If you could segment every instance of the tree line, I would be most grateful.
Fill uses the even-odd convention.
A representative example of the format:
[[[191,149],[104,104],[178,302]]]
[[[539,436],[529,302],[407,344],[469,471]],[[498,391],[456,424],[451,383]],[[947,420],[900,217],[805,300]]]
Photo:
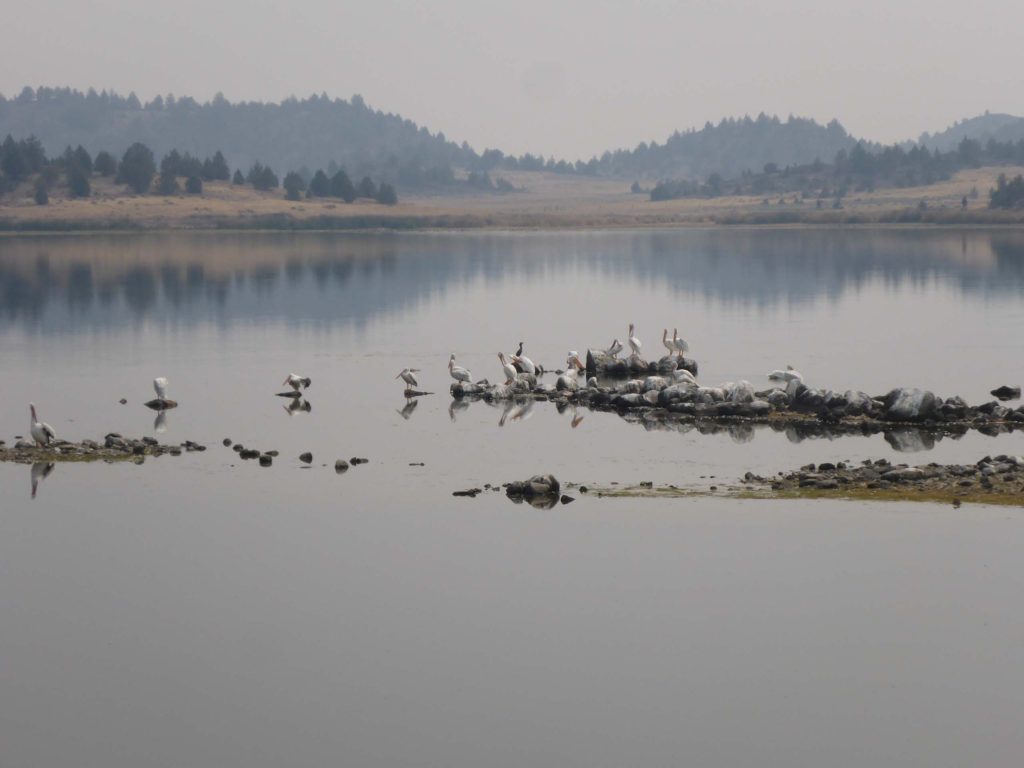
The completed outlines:
[[[54,158],[48,158],[39,139],[35,135],[17,141],[9,133],[0,146],[0,194],[11,191],[26,180],[34,180],[34,200],[41,205],[48,204],[50,191],[63,177],[70,197],[88,197],[92,193],[92,176],[113,177],[115,183],[125,185],[136,194],[173,195],[183,191],[178,179],[184,179],[184,193],[202,195],[204,182],[231,180],[234,185],[249,185],[260,191],[271,191],[281,186],[277,174],[268,166],[256,161],[245,175],[238,169],[233,175],[223,153],[219,149],[206,159],[173,149],[163,156],[158,169],[153,151],[141,142],[132,143],[118,161],[110,152],[100,150],[94,158],[80,143],[74,150],[69,145],[63,154]],[[306,197],[334,197],[350,203],[359,198],[368,198],[387,205],[397,204],[398,198],[394,186],[365,176],[355,186],[344,169],[333,169],[330,178],[321,169],[309,177],[300,172],[291,171],[285,176],[283,185],[286,199],[299,200],[305,192]]]
[[[954,150],[943,152],[916,145],[908,149],[896,144],[880,148],[858,141],[850,150],[840,149],[829,164],[816,159],[811,163],[781,167],[773,162],[766,163],[760,173],[746,172],[729,179],[718,173],[712,173],[703,182],[690,179],[669,179],[658,182],[649,193],[652,201],[693,197],[797,195],[799,201],[810,198],[840,200],[852,192],[871,192],[878,188],[903,188],[933,184],[950,178],[954,173],[966,169],[997,165],[1024,165],[1024,138],[1015,142],[980,141],[964,138]],[[1002,201],[1009,193],[992,198],[992,207],[1004,207]]]

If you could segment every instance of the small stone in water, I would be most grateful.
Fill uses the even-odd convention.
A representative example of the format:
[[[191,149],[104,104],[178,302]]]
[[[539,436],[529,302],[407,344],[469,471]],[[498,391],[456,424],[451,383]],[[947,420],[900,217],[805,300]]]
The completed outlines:
[[[123,398],[122,397],[119,401],[119,403],[123,405],[127,404],[127,399]]]
[[[260,466],[264,467],[268,467],[272,465],[273,461],[272,457],[266,454],[259,456],[259,462]]]
[[[307,464],[311,464],[313,460],[313,456],[311,452],[304,452],[299,456],[299,460]]]
[[[368,463],[368,459],[356,457],[352,457],[349,462],[353,465],[356,465]]]
[[[576,500],[572,497],[567,495],[562,495],[560,499],[560,503],[564,505],[571,503]]]
[[[232,440],[229,438],[224,438],[223,441],[223,445],[226,447],[231,447],[232,445]]]
[[[336,473],[342,473],[348,470],[349,466],[348,462],[342,459],[337,459],[334,466]]]
[[[233,450],[240,453],[244,448],[245,447],[241,444],[237,444],[233,446]]]

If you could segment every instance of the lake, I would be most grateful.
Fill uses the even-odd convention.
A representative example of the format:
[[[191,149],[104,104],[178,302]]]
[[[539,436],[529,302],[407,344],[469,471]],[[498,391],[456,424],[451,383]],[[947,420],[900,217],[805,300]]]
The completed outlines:
[[[1024,233],[1007,230],[684,230],[355,234],[190,233],[0,237],[0,440],[28,434],[28,401],[66,439],[101,438],[108,432],[203,443],[208,451],[120,464],[58,464],[43,478],[24,465],[0,464],[0,748],[9,766],[289,766],[1017,765],[1024,750],[1019,714],[1024,710],[1024,510],[997,507],[696,499],[579,499],[547,511],[510,503],[500,492],[458,499],[451,492],[548,472],[575,483],[670,483],[699,489],[823,461],[973,462],[990,453],[1024,454],[1024,433],[939,439],[915,433],[805,440],[770,428],[654,431],[610,413],[452,401],[446,364],[451,353],[478,378],[502,378],[496,354],[517,348],[551,369],[563,365],[567,351],[607,346],[634,322],[647,354],[661,356],[660,332],[678,327],[708,384],[745,379],[766,388],[766,372],[792,363],[812,385],[882,394],[895,386],[917,386],[983,403],[992,388],[1024,379]],[[290,371],[311,377],[306,410],[275,396]],[[181,403],[158,422],[146,407],[156,375],[169,378],[168,396]],[[281,453],[271,468],[241,461],[222,439]],[[435,393],[407,403],[396,374],[419,367],[421,389]],[[370,459],[338,476],[335,459]]]

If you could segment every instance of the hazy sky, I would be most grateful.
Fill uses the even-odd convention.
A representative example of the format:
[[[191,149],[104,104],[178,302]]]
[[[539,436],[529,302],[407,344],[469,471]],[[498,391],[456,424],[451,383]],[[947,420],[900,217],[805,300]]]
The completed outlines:
[[[647,140],[663,140],[672,131],[728,116],[763,112],[839,119],[853,134],[885,142],[909,138],[987,109],[1024,115],[1024,68],[1021,57],[1024,1],[945,2],[941,0],[749,1],[712,0],[625,2],[554,0],[401,2],[396,0],[277,0],[10,0],[0,12],[4,41],[0,51],[0,90],[10,96],[27,83],[134,90],[143,100],[170,92],[205,100],[221,90],[229,99],[273,100],[322,92],[346,98],[358,92],[374,107],[402,115],[474,146],[574,158]]]

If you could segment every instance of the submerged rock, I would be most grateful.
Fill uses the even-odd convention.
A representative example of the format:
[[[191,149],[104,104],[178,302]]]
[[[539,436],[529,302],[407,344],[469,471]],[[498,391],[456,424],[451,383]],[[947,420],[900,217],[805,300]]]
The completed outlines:
[[[176,401],[164,398],[156,398],[143,404],[153,410],[165,410],[175,408],[179,405]]]
[[[299,458],[302,462],[307,464],[311,464],[313,460],[313,454],[310,452],[305,452],[300,454]]]
[[[560,489],[559,481],[552,474],[534,475],[526,481],[511,482],[506,487],[506,494],[510,496],[519,496],[527,498],[538,496],[558,496]]]

